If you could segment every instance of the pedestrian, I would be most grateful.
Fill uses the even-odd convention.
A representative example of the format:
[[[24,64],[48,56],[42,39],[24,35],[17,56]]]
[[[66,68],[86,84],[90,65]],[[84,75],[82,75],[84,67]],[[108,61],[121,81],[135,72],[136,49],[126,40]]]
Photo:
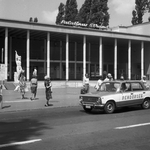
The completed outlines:
[[[52,105],[50,103],[49,105],[49,100],[52,99],[52,84],[50,78],[51,77],[45,76],[44,80],[45,78],[44,84],[45,88],[45,92],[47,103],[46,101],[45,107],[50,106]]]
[[[34,74],[32,75],[37,77],[37,71],[36,67],[34,67],[33,73]]]
[[[3,99],[2,92],[3,86],[4,85],[0,84],[0,107],[2,110],[3,106]]]
[[[124,78],[124,77],[121,73],[120,80],[122,80],[123,82]]]
[[[103,80],[106,81],[113,81],[113,77],[112,77],[111,73],[108,73],[105,79]]]
[[[28,91],[27,88],[25,80],[25,74],[24,76],[25,71],[23,70],[22,70],[19,76],[19,89],[21,94],[21,98],[24,99],[25,99],[25,93]]]
[[[146,88],[149,88],[148,84],[147,86],[146,76],[144,74],[141,80]]]
[[[30,85],[31,93],[32,95],[30,99],[32,100],[36,99],[37,89],[38,83],[37,76],[35,75],[33,75],[31,81],[30,80]]]
[[[88,93],[89,91],[89,85],[90,87],[89,82],[89,76],[86,72],[84,79],[83,80],[83,85],[85,89],[85,93]]]
[[[101,83],[102,85],[103,80],[101,79],[103,79],[102,75],[100,75],[96,85],[95,86],[96,90],[98,91],[100,87]]]

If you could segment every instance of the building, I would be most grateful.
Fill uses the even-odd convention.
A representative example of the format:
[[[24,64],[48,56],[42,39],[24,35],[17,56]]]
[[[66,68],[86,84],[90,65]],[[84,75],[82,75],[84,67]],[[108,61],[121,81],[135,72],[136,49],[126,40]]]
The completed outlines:
[[[4,63],[6,68],[5,73],[5,79],[14,81],[14,72],[16,71],[15,54],[15,49],[22,58],[22,66],[25,70],[27,80],[30,80],[34,67],[36,67],[38,72],[38,76],[39,80],[43,80],[45,74],[49,75],[54,80],[81,80],[85,73],[90,73],[92,79],[100,75],[102,75],[109,72],[113,74],[114,79],[118,79],[122,73],[126,79],[139,79],[145,74],[149,74],[150,54],[150,31],[149,27],[150,23],[127,27],[120,26],[120,27],[109,29],[101,29],[83,28],[79,26],[57,25],[53,25],[31,22],[12,20],[0,19],[0,55],[1,61],[0,63]]]

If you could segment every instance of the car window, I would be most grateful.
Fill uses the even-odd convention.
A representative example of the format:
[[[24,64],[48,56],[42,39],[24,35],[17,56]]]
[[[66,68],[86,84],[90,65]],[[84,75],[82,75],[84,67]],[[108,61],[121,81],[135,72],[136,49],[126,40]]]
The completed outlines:
[[[102,83],[101,87],[100,87],[99,91],[106,91],[113,92],[117,92],[118,88],[120,87],[120,83],[112,82],[105,82],[107,83]]]
[[[132,83],[132,90],[134,91],[143,90],[143,88],[140,83]]]
[[[124,82],[126,83],[122,83],[121,87],[121,91],[125,92],[130,91],[131,91],[131,85],[132,84],[128,83]]]
[[[131,84],[130,83],[126,83],[126,91],[131,91]]]

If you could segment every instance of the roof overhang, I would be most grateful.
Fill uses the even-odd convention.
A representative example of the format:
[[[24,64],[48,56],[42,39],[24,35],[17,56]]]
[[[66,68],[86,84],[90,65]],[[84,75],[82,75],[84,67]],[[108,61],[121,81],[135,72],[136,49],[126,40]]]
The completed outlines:
[[[150,36],[145,35],[133,34],[117,32],[109,31],[104,30],[106,31],[96,29],[92,29],[86,28],[76,27],[60,25],[56,25],[46,24],[30,22],[20,21],[12,20],[0,19],[0,28],[9,28],[10,30],[15,29],[16,29],[21,32],[21,30],[24,30],[26,33],[26,30],[30,30],[33,34],[37,34],[38,36],[38,33],[43,34],[44,37],[46,37],[46,33],[48,32],[56,34],[60,34],[65,35],[65,34],[78,35],[82,35],[98,37],[105,37],[109,38],[126,39],[134,40],[145,41],[150,41]],[[36,31],[37,31],[37,33],[33,32]]]

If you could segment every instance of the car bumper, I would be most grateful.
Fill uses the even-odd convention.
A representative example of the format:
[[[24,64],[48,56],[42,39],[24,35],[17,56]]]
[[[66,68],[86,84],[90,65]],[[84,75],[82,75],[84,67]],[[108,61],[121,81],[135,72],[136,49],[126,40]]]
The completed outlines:
[[[80,100],[80,105],[83,107],[90,108],[88,109],[92,108],[99,109],[103,109],[104,107],[104,105],[103,104],[99,104],[89,103],[84,103],[81,101]]]

